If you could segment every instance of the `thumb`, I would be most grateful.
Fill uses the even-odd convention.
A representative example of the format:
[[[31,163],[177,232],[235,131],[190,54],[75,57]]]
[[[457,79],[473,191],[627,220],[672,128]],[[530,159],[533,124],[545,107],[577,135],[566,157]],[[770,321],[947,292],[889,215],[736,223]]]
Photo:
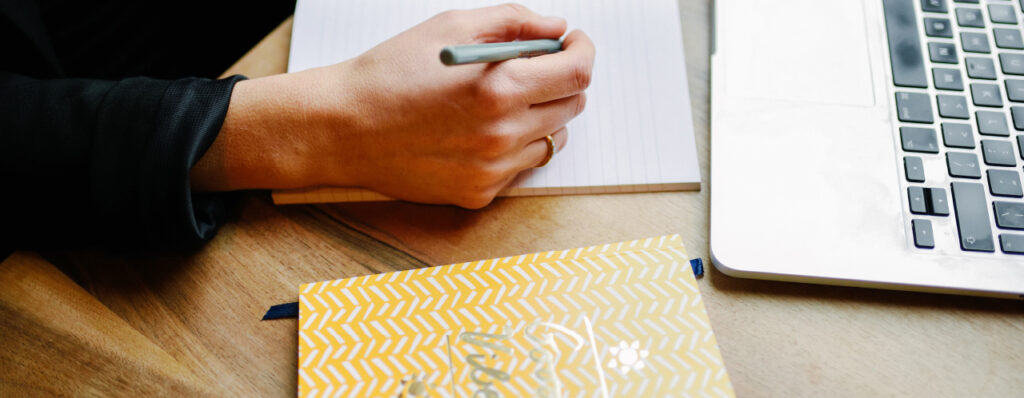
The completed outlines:
[[[551,38],[559,38],[566,32],[566,21],[560,17],[542,16],[522,5],[513,3],[500,5],[482,8],[469,11],[473,14],[470,20],[474,21],[474,35],[479,42],[497,42]]]

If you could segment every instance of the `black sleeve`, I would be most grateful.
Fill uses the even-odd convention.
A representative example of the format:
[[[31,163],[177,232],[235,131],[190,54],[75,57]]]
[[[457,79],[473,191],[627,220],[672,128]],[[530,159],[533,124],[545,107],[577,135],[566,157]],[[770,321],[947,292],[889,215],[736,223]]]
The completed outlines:
[[[0,229],[3,233],[0,248],[31,249],[101,244],[110,248],[172,248],[194,246],[212,237],[225,215],[223,194],[192,193],[188,173],[217,137],[225,116],[234,84],[245,77],[237,76],[221,80],[191,78],[176,80],[133,78],[117,81],[78,79],[39,80],[0,72],[0,176],[4,180],[0,187]]]

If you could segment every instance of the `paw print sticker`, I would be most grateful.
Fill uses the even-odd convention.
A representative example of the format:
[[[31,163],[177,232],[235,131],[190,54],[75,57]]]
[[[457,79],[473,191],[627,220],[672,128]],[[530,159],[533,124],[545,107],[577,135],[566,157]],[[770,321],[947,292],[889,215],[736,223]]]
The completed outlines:
[[[643,359],[649,355],[648,350],[639,350],[639,341],[635,341],[627,345],[626,341],[620,341],[619,345],[610,348],[610,352],[613,357],[608,363],[609,368],[617,369],[623,374],[627,374],[631,370],[641,370],[645,365]]]

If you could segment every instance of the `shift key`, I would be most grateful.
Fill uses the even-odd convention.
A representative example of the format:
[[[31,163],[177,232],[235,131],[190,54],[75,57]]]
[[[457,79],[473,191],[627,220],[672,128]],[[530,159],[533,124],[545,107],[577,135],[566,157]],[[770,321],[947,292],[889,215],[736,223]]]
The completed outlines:
[[[951,187],[954,207],[962,250],[992,252],[996,249],[992,233],[984,186],[978,183],[952,182]]]

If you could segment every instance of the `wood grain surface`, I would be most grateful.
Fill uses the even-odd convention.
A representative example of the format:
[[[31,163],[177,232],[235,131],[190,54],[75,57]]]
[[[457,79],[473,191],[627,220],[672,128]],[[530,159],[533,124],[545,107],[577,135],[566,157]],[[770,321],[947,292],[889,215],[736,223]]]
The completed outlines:
[[[15,253],[0,264],[0,396],[107,395],[136,396],[293,396],[296,391],[296,320],[259,321],[269,305],[296,300],[300,283],[546,250],[569,248],[680,232],[691,256],[708,260],[709,61],[710,1],[680,0],[690,92],[704,186],[700,192],[501,199],[481,211],[403,203],[273,206],[266,192],[246,194],[237,206],[238,214],[202,251],[182,254],[112,254],[94,250],[53,253]],[[699,284],[730,375],[739,396],[1021,396],[1024,392],[1024,304],[1016,301],[737,279],[709,269]],[[291,23],[289,19],[227,72],[255,77],[285,72]]]

